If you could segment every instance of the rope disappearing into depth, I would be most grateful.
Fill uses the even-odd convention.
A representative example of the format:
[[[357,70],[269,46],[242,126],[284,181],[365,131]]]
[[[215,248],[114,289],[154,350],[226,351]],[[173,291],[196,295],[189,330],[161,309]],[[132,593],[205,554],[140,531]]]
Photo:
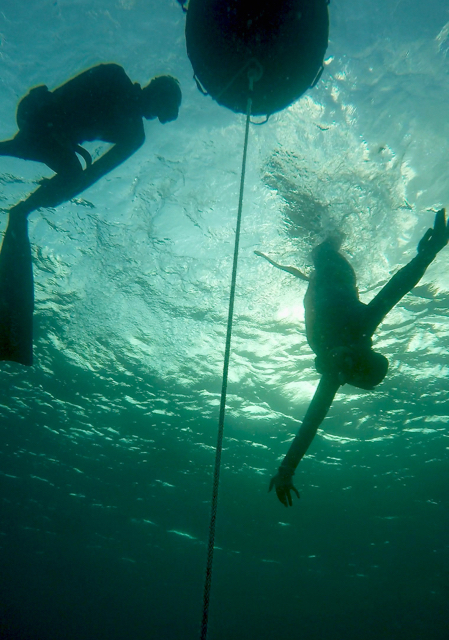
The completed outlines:
[[[206,571],[203,600],[203,615],[201,627],[201,640],[206,640],[208,631],[208,625],[214,546],[221,460],[228,375],[235,293],[239,247],[246,164],[249,130],[252,102],[253,83],[262,77],[262,69],[260,65],[248,70],[249,86],[249,92],[247,104],[245,135],[240,185],[240,189],[235,241],[233,265],[228,315],[223,374],[216,452],[212,496]]]

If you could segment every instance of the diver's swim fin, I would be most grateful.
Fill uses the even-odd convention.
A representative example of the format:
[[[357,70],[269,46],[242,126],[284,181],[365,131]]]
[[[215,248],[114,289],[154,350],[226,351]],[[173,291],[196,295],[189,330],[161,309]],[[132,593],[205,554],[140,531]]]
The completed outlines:
[[[33,322],[34,294],[31,251],[28,235],[27,220],[25,216],[10,216],[0,253],[0,360],[12,361],[28,366],[33,365]]]

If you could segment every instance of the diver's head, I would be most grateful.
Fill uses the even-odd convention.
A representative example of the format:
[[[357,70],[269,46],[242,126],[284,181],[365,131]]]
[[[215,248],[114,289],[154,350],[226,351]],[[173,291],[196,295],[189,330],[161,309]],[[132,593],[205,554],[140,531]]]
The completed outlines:
[[[178,113],[182,98],[182,94],[178,80],[171,76],[165,75],[153,78],[149,84],[142,89],[141,98],[141,103],[142,115],[147,119],[152,119],[157,117],[162,124],[174,120],[178,117]]]
[[[348,384],[366,390],[372,390],[384,379],[387,373],[389,363],[386,357],[370,348],[355,345],[350,347],[346,346],[337,347],[325,354],[316,358],[315,365],[318,372],[322,374],[329,373],[337,375],[341,384]]]
[[[371,390],[381,383],[387,374],[389,362],[387,358],[381,354],[371,349],[361,351],[354,360],[352,370],[348,372],[347,383],[359,388],[367,390]]]

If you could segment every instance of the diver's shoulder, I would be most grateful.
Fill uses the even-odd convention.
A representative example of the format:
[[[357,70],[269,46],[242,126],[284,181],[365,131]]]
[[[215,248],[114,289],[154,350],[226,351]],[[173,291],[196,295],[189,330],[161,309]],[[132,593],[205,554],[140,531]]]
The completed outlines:
[[[83,71],[73,78],[70,83],[82,84],[86,82],[100,82],[110,83],[118,80],[122,82],[125,80],[127,83],[132,84],[123,67],[116,63],[100,63]]]
[[[93,75],[110,76],[125,77],[129,79],[123,67],[117,63],[111,62],[106,63],[101,63],[89,69],[84,72]]]

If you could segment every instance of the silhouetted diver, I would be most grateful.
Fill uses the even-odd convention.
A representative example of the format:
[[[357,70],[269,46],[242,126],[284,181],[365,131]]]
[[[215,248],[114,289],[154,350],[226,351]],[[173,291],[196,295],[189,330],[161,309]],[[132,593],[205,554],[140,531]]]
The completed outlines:
[[[0,142],[0,154],[45,163],[58,174],[44,182],[28,198],[10,209],[8,223],[0,254],[0,359],[31,365],[33,360],[32,339],[32,319],[34,300],[31,253],[28,235],[27,216],[39,207],[55,207],[82,192],[133,154],[145,141],[145,133],[142,118],[159,120],[162,124],[176,119],[181,101],[181,92],[178,81],[170,76],[155,77],[144,89],[129,79],[122,67],[115,64],[101,64],[80,74],[52,92],[44,86],[34,88],[20,102],[17,111],[18,133],[13,139]],[[96,140],[112,143],[112,147],[93,163],[88,152],[80,146],[83,142]],[[83,170],[77,154],[85,160],[87,167]]]
[[[417,256],[395,274],[368,305],[359,301],[355,273],[352,267],[339,251],[339,243],[328,239],[315,248],[312,254],[315,269],[309,278],[296,268],[279,265],[259,251],[255,253],[265,258],[274,266],[304,280],[310,280],[304,300],[307,341],[316,355],[315,367],[322,376],[299,430],[276,474],[271,480],[269,490],[275,488],[278,498],[286,507],[292,504],[292,490],[299,499],[299,494],[292,481],[296,467],[305,454],[327,413],[340,386],[346,383],[367,390],[372,389],[384,379],[388,368],[388,359],[372,350],[372,337],[376,329],[391,309],[417,284],[436,255],[449,241],[449,222],[446,226],[445,210],[441,209],[436,215],[433,229],[428,230],[419,243]]]
[[[162,124],[176,119],[181,101],[181,92],[178,81],[170,76],[155,77],[143,90],[138,84],[131,81],[121,66],[112,63],[98,65],[81,73],[51,92],[43,85],[34,88],[19,102],[16,117],[19,130],[13,139],[0,142],[0,154],[44,163],[57,173],[71,176],[82,171],[82,166],[76,154],[82,155],[89,169],[91,164],[90,154],[80,146],[83,142],[98,140],[114,144],[111,149],[95,162],[96,169],[92,173],[96,179],[108,172],[135,152],[144,143],[145,135],[142,118],[151,119],[158,117]]]

